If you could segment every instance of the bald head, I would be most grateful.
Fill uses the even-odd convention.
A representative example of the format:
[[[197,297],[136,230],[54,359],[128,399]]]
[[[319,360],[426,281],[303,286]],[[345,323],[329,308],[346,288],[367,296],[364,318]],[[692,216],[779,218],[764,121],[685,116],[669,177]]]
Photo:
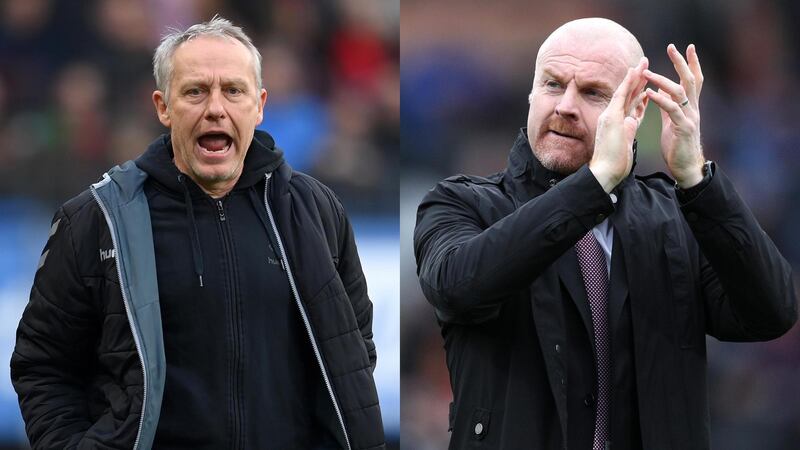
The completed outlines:
[[[619,24],[611,20],[603,18],[584,18],[571,21],[564,24],[551,33],[539,49],[536,62],[537,67],[543,55],[547,55],[555,45],[560,48],[565,44],[576,47],[601,46],[609,46],[613,48],[621,59],[630,67],[636,66],[644,54],[641,45],[632,33]]]
[[[595,137],[599,116],[606,108],[629,68],[636,66],[644,56],[641,46],[633,35],[622,26],[608,19],[588,18],[569,22],[556,29],[543,43],[537,55],[533,84],[529,99],[530,104],[527,126],[528,138],[535,156],[547,169],[564,174],[573,173],[590,160],[594,150]],[[637,106],[636,116],[641,118],[647,103],[646,98]]]

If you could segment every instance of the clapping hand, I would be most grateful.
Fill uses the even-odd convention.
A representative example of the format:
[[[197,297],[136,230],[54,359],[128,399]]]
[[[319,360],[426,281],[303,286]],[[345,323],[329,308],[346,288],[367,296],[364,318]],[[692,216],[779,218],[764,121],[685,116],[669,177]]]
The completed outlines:
[[[643,75],[648,66],[648,59],[643,56],[635,68],[629,68],[625,77],[614,93],[607,107],[599,117],[595,139],[594,153],[589,164],[589,168],[603,187],[605,191],[609,192],[631,172],[633,161],[632,144],[639,126],[642,111],[636,111],[645,99],[644,87],[647,83],[647,78]]]
[[[703,82],[703,76],[694,44],[688,46],[685,59],[672,43],[667,48],[667,52],[680,78],[680,83],[676,83],[668,78],[646,69],[643,73],[647,80],[659,88],[657,92],[649,88],[645,91],[650,100],[656,103],[661,110],[662,126],[661,143],[662,155],[673,177],[681,188],[689,188],[699,183],[703,179],[702,167],[705,161],[703,156],[700,138],[700,121],[699,98]]]

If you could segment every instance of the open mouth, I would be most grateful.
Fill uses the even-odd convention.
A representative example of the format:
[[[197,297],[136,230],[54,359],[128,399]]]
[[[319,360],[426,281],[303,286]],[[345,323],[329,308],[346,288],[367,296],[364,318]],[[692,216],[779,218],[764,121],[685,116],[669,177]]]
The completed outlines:
[[[229,149],[232,143],[232,138],[224,132],[212,132],[211,133],[207,133],[200,136],[197,141],[198,145],[204,150],[211,153],[224,153]]]

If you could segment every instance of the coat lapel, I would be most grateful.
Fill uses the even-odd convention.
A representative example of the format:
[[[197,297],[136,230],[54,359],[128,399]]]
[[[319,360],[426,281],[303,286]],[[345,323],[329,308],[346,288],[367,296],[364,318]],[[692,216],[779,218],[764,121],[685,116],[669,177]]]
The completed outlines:
[[[580,269],[576,253],[574,248],[569,248],[556,262],[556,269],[562,284],[575,304],[579,312],[582,319],[588,335],[592,342],[592,346],[594,349],[594,335],[590,311],[583,278]]]
[[[663,292],[659,292],[654,270],[663,269],[659,262],[660,254],[663,250],[663,237],[656,234],[660,228],[665,216],[652,208],[652,202],[639,187],[632,183],[623,193],[618,210],[614,213],[615,240],[619,240],[625,267],[621,273],[625,275],[628,286],[632,328],[636,386],[642,435],[656,436],[660,443],[676,446],[674,430],[675,421],[664,421],[664,410],[677,411],[674,406],[681,398],[672,394],[670,379],[676,375],[657,370],[662,367],[679,367],[679,362],[674,353],[668,334],[658,328],[664,323],[669,323],[670,306]],[[666,416],[678,418],[680,414],[669,412]],[[619,321],[619,312],[615,310],[617,322]]]
[[[608,310],[609,326],[613,333],[618,329],[621,312],[628,296],[628,278],[624,255],[626,242],[630,242],[629,231],[625,223],[615,223],[616,215],[612,215],[610,220],[614,230],[614,236],[612,250],[612,256],[609,289]]]

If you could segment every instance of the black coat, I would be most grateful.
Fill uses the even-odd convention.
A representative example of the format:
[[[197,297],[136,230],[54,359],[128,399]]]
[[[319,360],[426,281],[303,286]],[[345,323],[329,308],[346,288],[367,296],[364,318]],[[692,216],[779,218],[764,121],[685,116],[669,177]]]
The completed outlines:
[[[586,311],[585,291],[575,269],[573,245],[589,230],[609,216],[615,231],[613,262],[624,256],[624,274],[612,267],[609,317],[612,335],[629,332],[642,445],[647,449],[701,449],[709,447],[705,334],[724,340],[749,341],[772,339],[785,333],[796,321],[796,304],[790,268],[721,171],[716,170],[708,187],[686,204],[679,203],[673,183],[665,176],[629,177],[614,191],[619,200],[615,205],[586,166],[562,180],[542,167],[534,157],[523,131],[516,140],[506,171],[485,178],[460,175],[446,179],[429,192],[419,207],[414,240],[420,283],[441,324],[453,392],[451,448],[522,449],[571,449],[577,437],[568,428],[568,383],[594,374],[568,372],[571,348],[567,348],[570,310]],[[614,278],[625,279],[628,292],[614,292]],[[630,329],[622,331],[622,305],[627,305]]]
[[[147,442],[152,442],[155,430],[151,423],[142,425],[143,371],[120,286],[120,255],[109,250],[116,247],[98,202],[88,190],[68,202],[57,212],[31,293],[31,297],[19,325],[16,344],[11,361],[11,376],[32,448],[132,448],[140,428],[147,428]],[[286,253],[285,264],[290,268],[331,387],[340,409],[352,449],[384,448],[383,428],[377,393],[372,374],[377,359],[372,334],[372,308],[349,220],[333,191],[283,162],[272,166],[269,193],[260,193],[255,205],[265,208],[262,195],[267,197]],[[125,203],[124,210],[145,202],[143,186],[148,175],[129,162],[116,175],[135,173],[139,187],[130,188],[138,202]],[[245,161],[246,168],[258,152],[275,152],[271,137],[258,131]],[[154,343],[161,332],[160,323],[139,323]],[[156,280],[153,273],[131,271],[125,279]],[[152,390],[161,396],[163,387],[153,388],[156,370],[146,363]],[[128,242],[132,248],[152,247],[152,242]],[[193,256],[188,252],[175,257],[189,265]],[[338,419],[331,414],[329,426],[337,433]],[[219,270],[219,262],[205,262],[209,270]],[[159,310],[157,299],[145,299],[145,303]],[[168,141],[164,136],[152,144],[161,147]],[[267,258],[247,264],[268,264]],[[131,304],[137,296],[129,294]]]

